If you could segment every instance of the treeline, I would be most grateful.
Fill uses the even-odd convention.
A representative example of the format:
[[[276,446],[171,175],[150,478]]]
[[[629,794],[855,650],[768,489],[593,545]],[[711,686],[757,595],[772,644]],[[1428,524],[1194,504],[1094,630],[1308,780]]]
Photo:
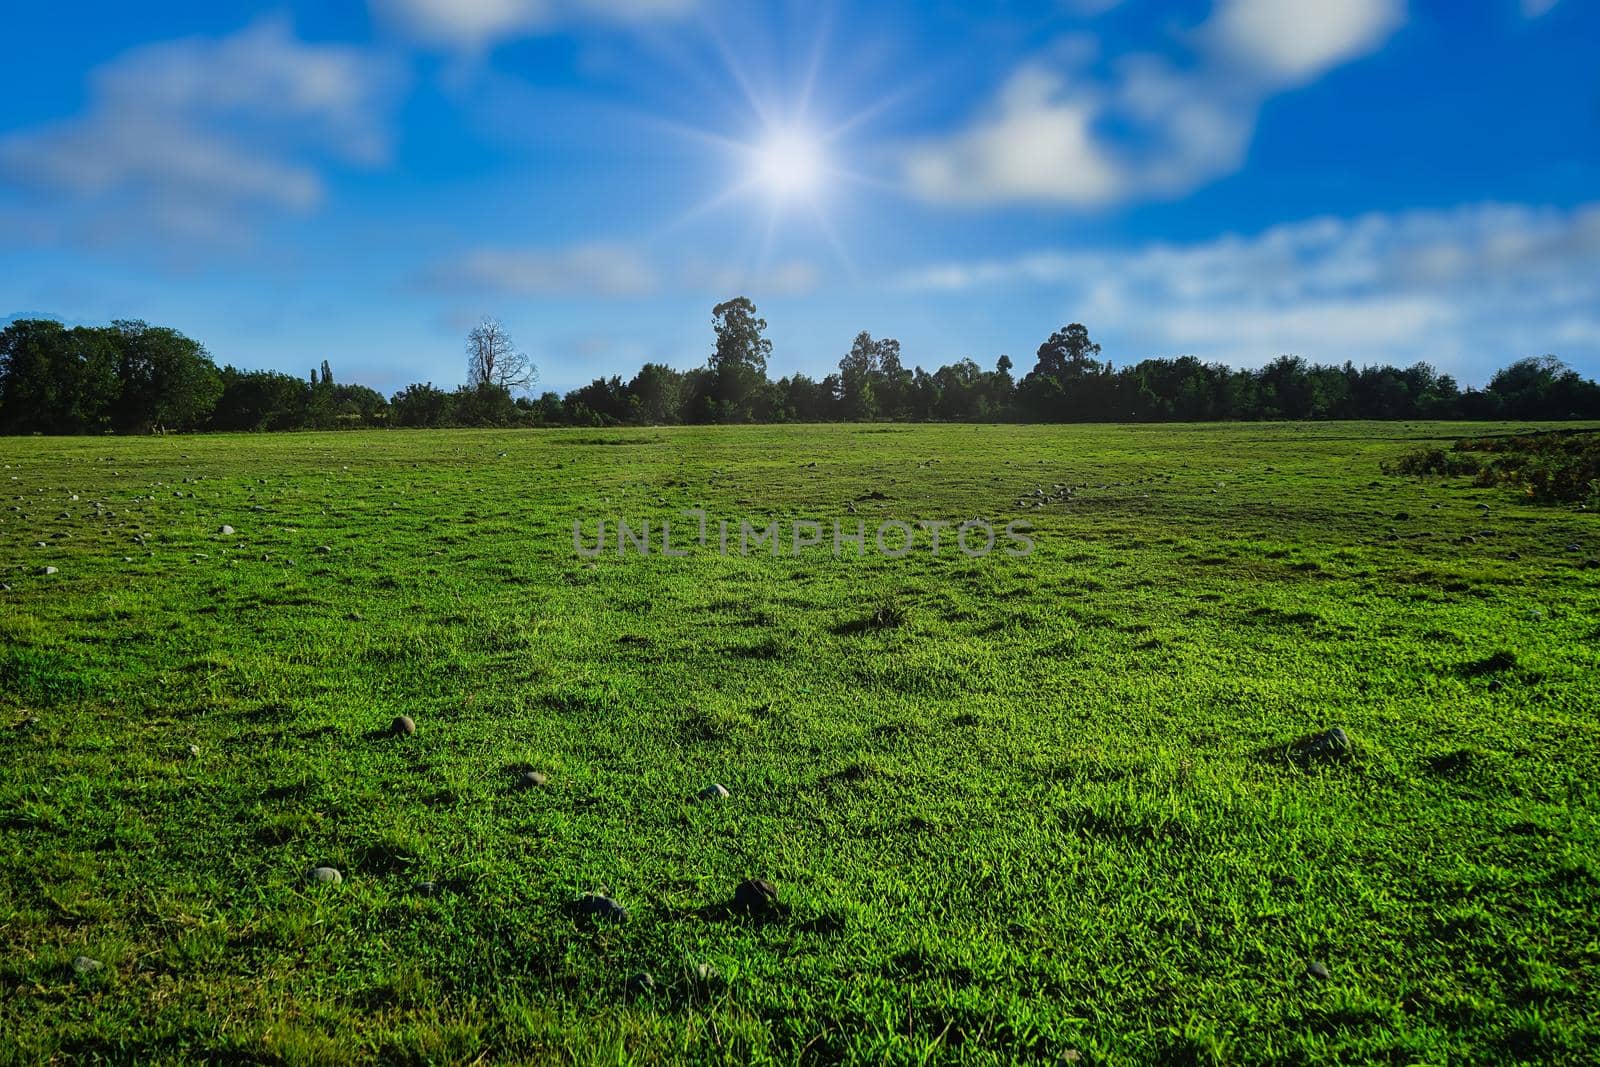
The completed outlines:
[[[492,319],[474,330],[467,341],[469,383],[450,390],[420,382],[387,397],[366,386],[336,383],[327,361],[302,378],[277,372],[218,368],[202,345],[170,329],[123,321],[104,327],[67,327],[51,320],[18,320],[0,332],[0,433],[141,433],[154,431],[327,429],[365,427],[529,426],[877,420],[1031,422],[1365,419],[1600,419],[1600,387],[1550,356],[1522,359],[1497,372],[1482,389],[1466,388],[1423,362],[1410,367],[1323,365],[1286,355],[1259,369],[1239,370],[1189,357],[1150,359],[1115,368],[1080,323],[1056,331],[1037,350],[1033,367],[1018,379],[1011,358],[1002,354],[988,370],[968,358],[932,371],[905,367],[899,342],[859,333],[834,372],[816,381],[804,374],[769,379],[767,325],[748,298],[736,298],[713,308],[714,348],[707,365],[687,371],[649,362],[630,378],[601,378],[565,394],[515,395],[535,382],[537,372]]]

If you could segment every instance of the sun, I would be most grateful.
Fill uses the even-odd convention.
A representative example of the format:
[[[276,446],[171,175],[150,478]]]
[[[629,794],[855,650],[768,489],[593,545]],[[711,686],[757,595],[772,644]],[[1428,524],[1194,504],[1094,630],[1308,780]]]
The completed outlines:
[[[820,192],[828,170],[823,147],[819,139],[801,128],[776,129],[753,147],[754,167],[753,182],[777,201],[814,200]]]

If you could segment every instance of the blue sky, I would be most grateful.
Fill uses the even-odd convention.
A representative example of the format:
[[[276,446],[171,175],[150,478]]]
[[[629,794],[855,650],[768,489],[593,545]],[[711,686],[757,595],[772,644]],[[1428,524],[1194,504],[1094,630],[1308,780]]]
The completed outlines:
[[[909,364],[1011,356],[1026,369],[1039,342],[1064,322],[1083,321],[1116,362],[1182,354],[1252,366],[1288,352],[1327,362],[1431,362],[1473,384],[1518,356],[1554,353],[1593,377],[1600,369],[1600,6],[1580,0],[1248,0],[1163,4],[1142,0],[731,2],[724,0],[374,0],[315,4],[26,5],[7,13],[8,58],[0,73],[0,316],[41,313],[90,323],[131,316],[177,327],[205,342],[219,362],[302,373],[327,358],[338,376],[392,390],[417,379],[452,385],[464,378],[463,335],[478,316],[495,314],[541,368],[541,387],[564,389],[656,359],[685,369],[705,361],[713,302],[749,294],[770,322],[774,372],[827,373],[860,329],[900,338]]]

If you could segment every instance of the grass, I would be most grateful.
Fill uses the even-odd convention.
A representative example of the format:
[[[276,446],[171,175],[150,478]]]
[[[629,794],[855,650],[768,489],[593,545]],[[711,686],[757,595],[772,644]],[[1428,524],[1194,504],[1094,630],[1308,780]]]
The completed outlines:
[[[1061,1062],[1586,1061],[1600,1042],[1600,573],[1594,512],[1529,504],[1511,491],[1383,474],[1381,464],[1485,429],[1425,423],[1151,427],[830,427],[3,440],[0,632],[0,1062]],[[580,557],[572,547],[573,520],[671,518],[696,505],[716,518],[1031,520],[1033,555],[786,556]],[[1355,758],[1321,763],[1288,758],[1295,741],[1335,725],[1349,733]],[[785,911],[745,916],[725,906],[742,880],[775,883]],[[573,902],[606,891],[632,913],[624,924],[585,922]],[[342,885],[312,887],[301,876],[323,863],[344,872]],[[720,804],[690,800],[711,781],[732,791]],[[630,998],[627,980],[653,973],[656,991]],[[416,718],[414,737],[387,733],[399,713]],[[525,769],[547,773],[546,787],[518,788]]]

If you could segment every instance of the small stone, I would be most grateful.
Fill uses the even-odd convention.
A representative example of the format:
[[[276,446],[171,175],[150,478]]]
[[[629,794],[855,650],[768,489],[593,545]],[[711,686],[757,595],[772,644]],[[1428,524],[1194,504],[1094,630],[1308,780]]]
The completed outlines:
[[[313,551],[317,554],[330,554],[332,551],[331,547],[326,545],[317,545]]]
[[[396,717],[391,724],[391,732],[399,736],[410,736],[416,733],[416,726],[414,720],[408,716],[402,715]]]
[[[104,965],[100,960],[81,955],[74,958],[71,963],[72,970],[79,976],[85,976],[102,970]]]
[[[188,752],[191,757],[199,757],[201,753],[200,747],[196,744],[190,744],[187,749]]]
[[[1482,503],[1477,505],[1478,510],[1484,512],[1488,512],[1490,509],[1489,505]]]
[[[307,881],[317,884],[334,885],[342,883],[342,875],[340,871],[334,868],[325,866],[318,866],[307,871],[305,877]]]
[[[1350,758],[1353,754],[1353,746],[1344,730],[1338,727],[1334,727],[1325,731],[1300,739],[1291,746],[1291,754],[1302,763],[1322,763],[1341,762]]]
[[[1327,967],[1322,963],[1318,961],[1313,961],[1307,968],[1307,973],[1312,977],[1319,980],[1326,980],[1330,978],[1330,973]]]
[[[43,541],[37,541],[33,544],[35,548],[44,548],[48,547],[47,542]]]
[[[729,791],[719,783],[712,783],[698,793],[698,799],[705,801],[714,801],[726,799],[730,796]]]
[[[1569,543],[1567,546],[1567,551],[1572,552],[1578,552],[1582,550],[1582,546],[1578,543]]]
[[[219,534],[225,536],[233,535],[235,532],[234,528],[230,525],[223,524],[219,529]]]
[[[736,887],[730,907],[735,911],[751,915],[770,915],[780,910],[777,887],[772,883],[764,879],[748,879]]]
[[[579,915],[597,921],[622,922],[627,920],[629,913],[625,908],[609,897],[602,894],[590,894],[582,897],[576,902],[575,908]]]
[[[546,775],[538,771],[530,770],[522,773],[519,778],[519,785],[523,788],[536,788],[545,786],[548,780]]]
[[[51,566],[45,566],[40,569],[38,573],[45,576],[57,574],[58,572],[58,568]]]
[[[1506,554],[1505,558],[1509,561],[1518,561],[1521,559],[1520,552],[1512,551]]]
[[[436,883],[432,881],[419,881],[412,887],[412,891],[418,895],[429,896],[437,895],[438,887]]]
[[[654,992],[657,987],[655,980],[649,972],[640,972],[630,977],[626,982],[625,989],[628,996],[634,998],[648,995]]]
[[[720,979],[720,974],[714,966],[709,963],[701,962],[696,965],[695,972],[696,980],[702,985],[711,985]]]

